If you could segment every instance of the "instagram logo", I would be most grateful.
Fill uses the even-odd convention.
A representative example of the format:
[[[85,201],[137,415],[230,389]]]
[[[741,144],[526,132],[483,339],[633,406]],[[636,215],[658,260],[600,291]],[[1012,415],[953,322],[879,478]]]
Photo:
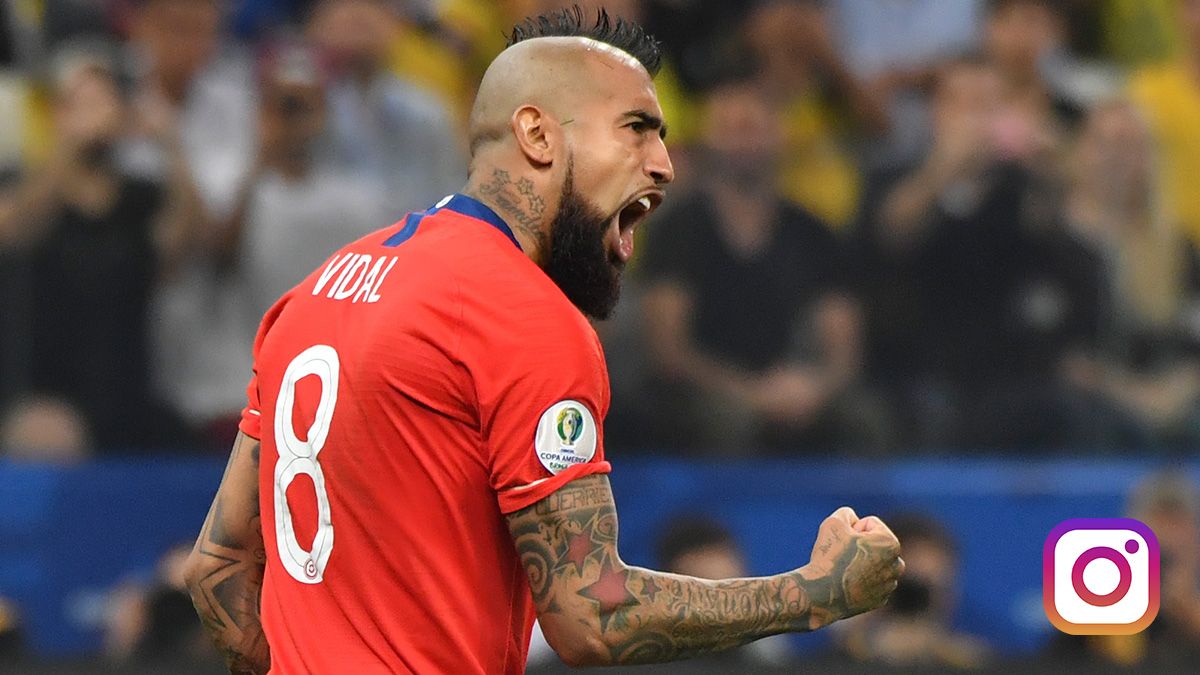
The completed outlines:
[[[1065,633],[1080,635],[1131,634],[1142,631],[1153,621],[1159,610],[1159,549],[1157,540],[1150,528],[1134,519],[1071,519],[1058,524],[1050,533],[1045,543],[1043,558],[1043,598],[1046,615],[1054,626]]]

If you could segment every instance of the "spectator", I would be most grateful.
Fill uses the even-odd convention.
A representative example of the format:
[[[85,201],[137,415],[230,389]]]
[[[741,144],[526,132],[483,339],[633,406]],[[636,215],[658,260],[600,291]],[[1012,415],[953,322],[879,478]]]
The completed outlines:
[[[991,0],[987,9],[982,42],[983,50],[989,61],[997,70],[1004,84],[1004,99],[1006,104],[1024,113],[1026,118],[1032,120],[1044,119],[1056,102],[1055,95],[1043,77],[1043,67],[1047,59],[1057,52],[1065,50],[1066,30],[1059,7],[1047,0]]]
[[[1066,202],[1066,220],[1106,263],[1104,287],[1111,296],[1099,354],[1090,357],[1082,354],[1073,359],[1067,372],[1077,386],[1105,397],[1162,442],[1190,444],[1200,438],[1200,361],[1200,329],[1194,318],[1200,306],[1200,260],[1194,246],[1170,221],[1154,179],[1155,156],[1149,131],[1137,111],[1126,102],[1113,101],[1090,112],[1074,153],[1071,185]]]
[[[213,252],[214,223],[229,216],[238,189],[250,169],[256,152],[251,63],[235,45],[222,43],[222,5],[216,0],[135,0],[126,25],[130,38],[127,51],[136,70],[131,82],[141,103],[176,118],[183,155],[201,199],[202,223],[182,265],[158,285],[154,299],[154,372],[156,389],[202,435],[225,449],[234,432],[236,415],[244,403],[244,387],[251,363],[247,347],[255,330],[237,278],[218,265]],[[123,147],[122,162],[149,180],[161,180],[168,164],[162,143],[143,136]]]
[[[173,669],[207,666],[214,669],[223,660],[208,640],[197,618],[184,582],[184,568],[192,545],[184,543],[169,548],[158,560],[153,578],[149,583],[125,582],[113,590],[105,619],[104,649],[109,660],[115,664],[145,668]]]
[[[0,456],[13,460],[64,465],[72,464],[84,460],[92,447],[87,423],[79,412],[63,401],[45,397],[28,397],[10,406],[0,419]]]
[[[1195,177],[1200,174],[1200,127],[1195,122],[1200,116],[1200,81],[1195,74],[1200,67],[1200,0],[1178,0],[1177,5],[1178,21],[1183,37],[1183,47],[1177,57],[1144,68],[1134,73],[1129,82],[1130,97],[1144,110],[1162,153],[1161,188],[1165,195],[1165,206],[1194,243],[1200,244],[1200,193],[1195,188]]]
[[[403,80],[435,93],[452,111],[457,129],[465,130],[467,118],[473,103],[475,85],[494,56],[504,48],[507,27],[529,14],[524,12],[512,18],[507,6],[513,3],[488,0],[445,0],[437,2],[408,3],[400,17],[397,30],[390,41],[389,68]]]
[[[1144,661],[1156,663],[1161,670],[1191,668],[1200,656],[1200,488],[1185,471],[1165,471],[1146,478],[1136,486],[1129,499],[1127,510],[1131,516],[1146,523],[1156,535],[1160,548],[1161,609],[1153,625],[1142,635],[1144,639],[1140,653]]]
[[[226,259],[236,260],[251,312],[246,321],[253,326],[273,303],[343,244],[388,224],[382,185],[371,184],[323,160],[317,148],[326,126],[325,74],[316,50],[299,41],[280,41],[265,51],[260,64],[259,160],[242,190],[231,216],[221,225],[217,254]]]
[[[28,268],[28,317],[4,316],[7,331],[24,331],[29,355],[27,388],[65,398],[81,410],[101,447],[152,445],[175,437],[170,414],[156,406],[150,391],[148,334],[151,291],[158,277],[180,258],[198,220],[190,181],[170,116],[154,117],[144,110],[132,111],[119,88],[115,66],[102,49],[66,48],[56,60],[54,72],[54,116],[58,145],[46,166],[30,172],[0,197],[0,247],[19,251]],[[130,116],[171,151],[171,170],[165,188],[127,175],[115,163],[114,152]]]
[[[1027,125],[1015,138],[1000,106],[1005,88],[995,68],[978,60],[958,60],[948,65],[938,81],[932,104],[934,143],[925,161],[888,191],[876,216],[863,220],[865,285],[873,314],[868,318],[872,377],[902,402],[901,415],[924,443],[960,443],[990,447],[1036,447],[1094,441],[1100,431],[1080,397],[1055,374],[1071,351],[1094,344],[1100,309],[1098,262],[1054,220],[1057,206],[1044,178],[1029,170],[1038,142]]]
[[[984,15],[984,0],[959,0],[949,3],[939,0],[833,0],[830,4],[839,43],[843,45],[847,64],[887,109],[889,126],[887,135],[864,149],[864,162],[868,171],[884,170],[916,162],[929,143],[928,86],[942,60],[970,50],[977,42]]]
[[[0,596],[0,661],[11,664],[18,663],[25,656],[25,648],[23,632],[20,621],[20,616],[15,606],[9,601]]]
[[[662,42],[666,60],[676,65],[680,82],[684,90],[701,95],[727,78],[727,62],[739,60],[746,50],[737,33],[755,3],[729,2],[709,2],[694,0],[643,0],[647,31]],[[563,4],[570,4],[570,0],[563,0]]]
[[[846,139],[855,133],[867,138],[887,131],[888,120],[884,104],[846,66],[840,46],[836,42],[828,10],[817,3],[774,0],[757,5],[747,19],[743,37],[758,69],[757,81],[782,112],[784,148],[779,179],[783,194],[833,226],[840,227],[854,218],[862,182]]]
[[[330,149],[336,161],[371,181],[386,183],[392,220],[398,220],[405,212],[423,207],[458,189],[465,182],[463,152],[455,137],[453,117],[439,100],[394,76],[388,69],[390,41],[399,19],[385,0],[318,0],[308,25],[309,36],[332,57],[334,73],[329,86]]]
[[[955,541],[940,523],[926,516],[908,515],[888,519],[892,530],[902,543],[906,570],[889,603],[878,611],[854,618],[839,627],[837,637],[840,648],[854,661],[887,667],[918,668],[923,671],[979,668],[987,664],[991,657],[987,644],[980,638],[957,631],[953,626],[957,600],[960,563]]]
[[[716,521],[704,516],[680,516],[668,522],[662,529],[656,545],[659,567],[668,572],[707,579],[728,579],[744,577],[750,574],[744,555],[732,533]],[[710,658],[711,663],[750,666],[785,665],[792,656],[792,649],[786,634],[763,639],[736,650]]]
[[[657,408],[663,413],[649,427],[666,433],[663,441],[682,444],[697,443],[715,449],[744,451],[762,443],[792,446],[798,442],[826,445],[862,442],[869,431],[865,416],[853,413],[849,387],[855,380],[859,363],[859,322],[855,303],[845,295],[839,276],[840,244],[826,225],[806,211],[787,202],[774,187],[780,152],[778,119],[767,101],[750,85],[721,86],[710,95],[705,140],[709,155],[702,190],[677,199],[652,232],[642,270],[648,281],[642,311],[660,392]]]
[[[131,65],[130,79],[140,102],[165,108],[176,117],[180,142],[206,208],[215,215],[227,213],[243,175],[249,170],[254,156],[252,81],[250,65],[243,52],[231,44],[222,44],[222,8],[217,0],[133,0],[126,28],[129,36],[127,55]],[[122,161],[140,175],[161,180],[168,172],[167,153],[157,138],[142,138],[123,147]]]

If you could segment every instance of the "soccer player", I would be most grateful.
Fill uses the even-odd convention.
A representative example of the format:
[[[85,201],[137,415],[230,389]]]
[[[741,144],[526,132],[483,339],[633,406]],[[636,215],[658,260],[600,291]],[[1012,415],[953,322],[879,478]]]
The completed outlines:
[[[538,17],[514,28],[510,45],[486,70],[470,120],[472,156],[467,187],[430,208],[343,248],[267,311],[254,346],[255,367],[239,437],[190,561],[189,587],[205,625],[237,673],[521,673],[535,612],[551,645],[570,664],[626,664],[670,660],[727,649],[776,633],[812,630],[883,604],[903,570],[898,541],[881,521],[842,507],[822,523],[809,563],[773,577],[711,581],[631,567],[617,553],[617,524],[602,439],[610,391],[601,346],[586,317],[605,318],[616,302],[622,268],[633,252],[634,228],[661,200],[674,172],[662,139],[666,133],[651,77],[659,64],[656,44],[634,25],[602,15],[593,24],[576,9]]]

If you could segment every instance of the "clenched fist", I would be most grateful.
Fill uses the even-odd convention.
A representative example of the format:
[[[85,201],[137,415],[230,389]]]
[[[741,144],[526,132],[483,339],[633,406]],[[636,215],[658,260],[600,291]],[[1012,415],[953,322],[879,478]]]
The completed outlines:
[[[904,563],[900,556],[900,542],[883,521],[873,515],[860,519],[850,507],[841,507],[822,522],[809,564],[799,570],[805,579],[813,612],[814,625],[823,625],[877,608],[887,601],[904,569]]]

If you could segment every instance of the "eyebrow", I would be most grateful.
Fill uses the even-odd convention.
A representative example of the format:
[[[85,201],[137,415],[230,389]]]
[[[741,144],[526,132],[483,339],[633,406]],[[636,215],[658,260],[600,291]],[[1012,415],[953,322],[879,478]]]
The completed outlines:
[[[660,138],[663,139],[667,138],[668,129],[667,125],[663,119],[657,116],[643,110],[633,110],[625,113],[623,118],[634,118],[647,125],[649,128],[658,130]]]

